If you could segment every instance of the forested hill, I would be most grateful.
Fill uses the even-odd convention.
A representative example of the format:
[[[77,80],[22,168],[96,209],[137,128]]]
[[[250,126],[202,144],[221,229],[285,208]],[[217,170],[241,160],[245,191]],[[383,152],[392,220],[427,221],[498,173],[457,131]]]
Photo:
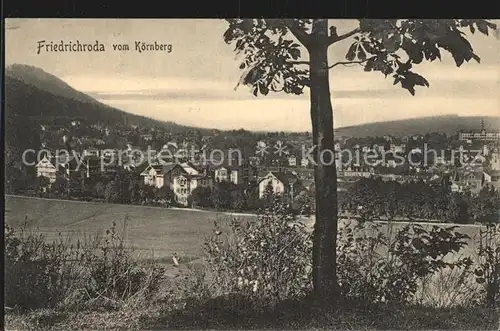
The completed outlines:
[[[449,134],[453,134],[462,130],[468,131],[471,130],[480,130],[481,126],[481,120],[484,120],[486,130],[500,131],[500,117],[486,116],[487,117],[471,116],[464,116],[451,115],[447,116],[435,116],[384,122],[380,122],[339,128],[336,131],[336,135],[350,137],[359,137],[391,135],[397,137],[407,136],[417,134],[423,134],[433,132],[437,132]]]
[[[174,132],[187,129],[187,127],[170,122],[165,122],[142,116],[131,114],[103,104],[99,102],[86,102],[80,101],[74,98],[66,97],[39,88],[31,84],[5,74],[5,112],[8,117],[14,116],[25,119],[29,118],[38,122],[43,122],[47,124],[57,124],[57,122],[65,121],[67,122],[76,119],[90,125],[99,123],[113,125],[129,125],[134,124],[146,127],[162,127],[170,129]]]

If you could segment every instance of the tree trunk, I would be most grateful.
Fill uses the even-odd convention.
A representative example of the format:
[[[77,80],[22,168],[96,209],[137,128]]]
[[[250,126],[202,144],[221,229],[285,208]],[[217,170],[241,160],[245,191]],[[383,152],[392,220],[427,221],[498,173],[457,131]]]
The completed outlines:
[[[335,299],[337,292],[336,263],[337,215],[337,184],[334,149],[333,113],[330,95],[328,61],[327,57],[328,41],[328,19],[315,19],[313,23],[313,27],[311,35],[311,42],[308,46],[310,58],[310,93],[312,126],[315,164],[315,187],[316,203],[315,222],[313,238],[313,282],[314,294],[317,299],[328,301]]]

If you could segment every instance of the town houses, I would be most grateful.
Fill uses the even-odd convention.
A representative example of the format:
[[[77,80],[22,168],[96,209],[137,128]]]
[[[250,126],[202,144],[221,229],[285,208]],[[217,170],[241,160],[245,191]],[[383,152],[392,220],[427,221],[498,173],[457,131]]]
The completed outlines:
[[[53,184],[58,177],[69,179],[78,175],[87,180],[103,178],[108,181],[123,173],[129,174],[136,182],[159,190],[167,188],[173,192],[173,199],[181,206],[191,206],[194,193],[223,185],[240,188],[244,193],[253,192],[260,199],[270,192],[290,202],[302,192],[313,195],[314,187],[314,159],[309,135],[297,135],[287,140],[283,135],[274,136],[269,134],[265,137],[243,131],[243,137],[238,141],[248,144],[239,148],[228,133],[219,132],[202,134],[193,132],[175,134],[166,130],[144,128],[136,124],[120,127],[103,124],[89,126],[87,130],[83,130],[82,118],[63,125],[41,125],[41,148],[55,152],[58,148],[67,148],[71,157],[67,161],[47,155],[39,159],[34,167],[37,177],[45,177]],[[363,178],[381,178],[385,181],[409,182],[421,180],[427,183],[450,181],[446,186],[450,192],[470,192],[476,195],[485,187],[499,188],[500,158],[500,140],[493,139],[494,135],[486,131],[481,122],[481,135],[458,132],[450,136],[438,132],[400,136],[389,135],[363,138],[338,137],[332,147],[335,158],[339,190],[344,190],[346,185]]]

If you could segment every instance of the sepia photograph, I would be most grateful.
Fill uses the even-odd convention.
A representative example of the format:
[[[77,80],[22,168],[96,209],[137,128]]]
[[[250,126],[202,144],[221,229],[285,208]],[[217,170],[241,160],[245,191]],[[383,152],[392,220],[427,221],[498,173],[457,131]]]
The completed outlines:
[[[6,18],[4,28],[4,213],[4,316],[6,330],[197,330],[207,329],[396,330],[500,330],[500,19],[237,19],[136,19]]]

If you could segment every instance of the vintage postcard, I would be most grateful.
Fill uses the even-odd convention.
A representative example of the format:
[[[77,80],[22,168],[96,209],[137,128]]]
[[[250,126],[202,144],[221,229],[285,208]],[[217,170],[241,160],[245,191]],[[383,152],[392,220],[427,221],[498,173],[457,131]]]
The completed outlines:
[[[188,329],[498,329],[500,297],[500,20],[470,19],[357,19],[9,19],[5,20],[5,308],[7,329],[95,330]]]

